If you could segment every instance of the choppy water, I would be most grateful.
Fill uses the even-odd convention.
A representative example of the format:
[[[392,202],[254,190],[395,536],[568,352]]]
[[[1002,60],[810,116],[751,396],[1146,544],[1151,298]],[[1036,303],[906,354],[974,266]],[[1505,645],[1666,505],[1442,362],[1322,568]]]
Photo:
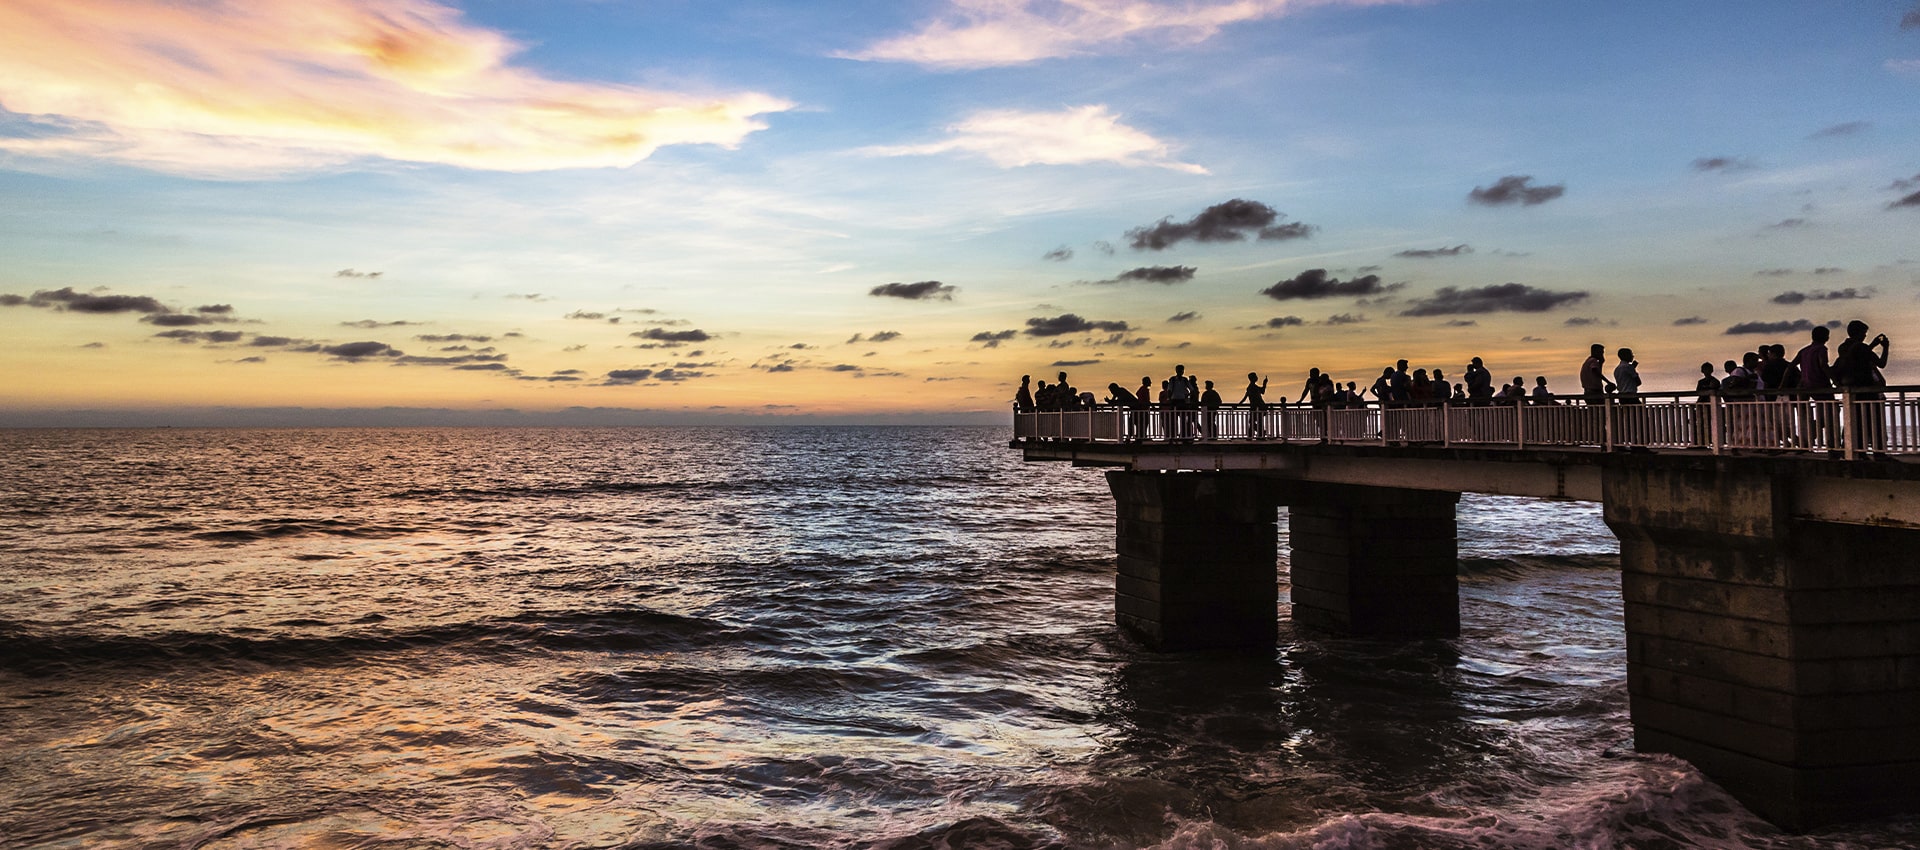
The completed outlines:
[[[1457,640],[1399,643],[1301,638],[1286,627],[1272,656],[1150,654],[1126,643],[1112,627],[1112,505],[1098,472],[1020,463],[999,429],[809,429],[0,431],[0,844],[9,847],[1223,847],[1227,848],[1888,847],[1920,845],[1920,820],[1885,821],[1812,836],[1779,835],[1682,762],[1632,752],[1615,545],[1592,506],[1467,497],[1461,505],[1464,634]]]

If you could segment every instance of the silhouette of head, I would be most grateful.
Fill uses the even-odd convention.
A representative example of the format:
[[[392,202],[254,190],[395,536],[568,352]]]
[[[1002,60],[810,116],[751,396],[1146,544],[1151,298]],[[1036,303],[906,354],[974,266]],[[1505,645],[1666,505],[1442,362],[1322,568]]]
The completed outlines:
[[[1590,352],[1593,357],[1604,358],[1605,350],[1603,344],[1597,343],[1591,345]]]
[[[1830,329],[1824,325],[1815,327],[1811,331],[1811,337],[1814,342],[1821,343],[1827,342],[1830,338]]]
[[[1849,337],[1856,340],[1863,339],[1869,328],[1868,324],[1863,321],[1855,319],[1849,322],[1847,326],[1847,332]]]

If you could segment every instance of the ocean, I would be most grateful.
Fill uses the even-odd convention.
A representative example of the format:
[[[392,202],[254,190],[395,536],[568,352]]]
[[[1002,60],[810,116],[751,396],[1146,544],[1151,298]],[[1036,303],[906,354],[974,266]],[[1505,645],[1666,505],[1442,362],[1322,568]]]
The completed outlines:
[[[1132,644],[1112,625],[1113,506],[1099,471],[1021,463],[1003,428],[822,428],[0,430],[0,845],[9,848],[1748,848],[1920,847],[1920,817],[1875,821],[1799,837],[1775,831],[1683,761],[1633,751],[1616,544],[1593,505],[1468,496],[1459,503],[1463,631],[1459,639],[1394,642],[1300,636],[1285,621],[1273,653],[1155,654]]]

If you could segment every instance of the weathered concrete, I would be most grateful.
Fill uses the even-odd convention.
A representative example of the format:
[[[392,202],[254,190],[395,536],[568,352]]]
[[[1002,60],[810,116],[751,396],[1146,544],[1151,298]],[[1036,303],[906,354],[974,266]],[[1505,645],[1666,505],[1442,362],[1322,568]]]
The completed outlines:
[[[1817,506],[1795,504],[1808,490],[1795,476],[1716,469],[1623,467],[1606,470],[1605,519],[1621,541],[1632,716],[1638,748],[1686,757],[1757,813],[1786,828],[1799,829],[1879,814],[1920,810],[1920,530],[1807,520]]]
[[[1272,648],[1277,635],[1277,510],[1257,477],[1238,474],[1130,472],[1108,472],[1109,486],[1116,500],[1118,571],[1116,582],[1116,621],[1121,627],[1153,648],[1167,650],[1236,647]]]
[[[1352,636],[1453,637],[1459,634],[1458,567],[1456,516],[1458,493],[1377,487],[1290,484],[1276,487],[1279,500],[1288,506],[1293,622],[1311,630]]]

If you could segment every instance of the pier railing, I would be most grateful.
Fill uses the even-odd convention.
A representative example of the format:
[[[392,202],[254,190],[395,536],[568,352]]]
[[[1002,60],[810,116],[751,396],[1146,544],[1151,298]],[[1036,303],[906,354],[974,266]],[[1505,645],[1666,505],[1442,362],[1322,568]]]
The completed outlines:
[[[1542,403],[1494,400],[1484,404],[1437,403],[1341,406],[1304,404],[1226,405],[1210,408],[1155,405],[1135,408],[1099,405],[1084,410],[1015,412],[1015,438],[1102,442],[1197,442],[1246,441],[1280,443],[1404,444],[1517,448],[1558,447],[1768,453],[1819,453],[1851,459],[1872,455],[1920,454],[1920,386],[1903,386],[1871,389],[1765,390],[1745,394],[1643,393],[1634,399],[1570,397]]]

